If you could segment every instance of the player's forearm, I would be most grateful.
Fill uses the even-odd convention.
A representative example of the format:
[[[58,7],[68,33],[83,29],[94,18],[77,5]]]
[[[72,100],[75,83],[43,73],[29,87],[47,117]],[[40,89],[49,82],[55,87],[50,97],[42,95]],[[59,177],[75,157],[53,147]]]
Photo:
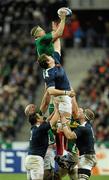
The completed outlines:
[[[50,121],[51,127],[56,124],[56,123],[59,119],[59,115],[57,110],[55,110],[55,112]]]
[[[79,109],[78,104],[76,100],[76,97],[72,97],[72,114],[74,119],[77,119],[78,117],[78,111]]]
[[[46,91],[42,99],[42,101],[40,107],[41,112],[44,113],[46,112],[50,101],[50,96],[47,91]]]
[[[49,106],[45,104],[41,104],[40,109],[41,112],[44,113],[47,111],[48,107]]]
[[[52,88],[48,88],[47,91],[50,95],[58,96],[63,95],[67,95],[67,92],[69,91],[60,90]]]
[[[63,131],[67,139],[76,139],[75,133],[71,131],[71,130],[68,126],[67,121],[64,115],[62,114],[60,114],[60,118],[62,125]]]
[[[65,135],[67,139],[76,139],[76,137],[75,133],[70,130],[72,129],[69,129],[68,125],[66,123],[62,123],[62,127],[64,134]]]
[[[55,112],[53,110],[52,115],[51,113],[47,119],[47,121],[50,121],[52,118]]]
[[[65,16],[62,20],[61,18],[61,21],[56,31],[51,33],[53,33],[53,38],[55,39],[61,37],[63,33],[65,25]]]
[[[47,89],[47,92],[51,95],[58,96],[65,95],[69,95],[67,96],[71,97],[75,96],[75,94],[74,90],[69,91],[65,90],[61,90],[50,87]]]
[[[66,20],[65,16],[61,21],[57,30],[58,35],[61,36],[62,36],[64,30],[65,24],[65,18]]]

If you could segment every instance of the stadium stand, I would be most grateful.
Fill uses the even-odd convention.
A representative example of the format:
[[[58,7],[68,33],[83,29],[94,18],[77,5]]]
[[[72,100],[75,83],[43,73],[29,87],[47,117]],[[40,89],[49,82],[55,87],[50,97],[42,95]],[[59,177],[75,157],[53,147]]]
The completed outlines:
[[[80,106],[85,108],[90,107],[95,113],[96,117],[94,123],[94,129],[96,137],[96,141],[98,145],[102,145],[105,144],[107,148],[109,145],[109,95],[109,51],[107,50],[97,48],[92,51],[93,52],[87,54],[87,50],[85,49],[74,49],[70,48],[66,50],[65,62],[65,66],[68,76],[69,76],[72,87],[77,90],[77,99]]]

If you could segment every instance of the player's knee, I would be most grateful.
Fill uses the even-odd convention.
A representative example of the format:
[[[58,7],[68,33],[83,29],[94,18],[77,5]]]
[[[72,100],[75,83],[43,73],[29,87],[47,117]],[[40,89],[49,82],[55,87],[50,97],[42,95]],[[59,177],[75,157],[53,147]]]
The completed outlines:
[[[61,178],[59,172],[54,172],[54,180],[61,180]]]
[[[90,178],[91,172],[90,170],[84,169],[79,169],[78,172],[78,179],[81,180],[88,180]]]
[[[54,174],[52,170],[45,170],[44,173],[44,180],[52,180],[53,178],[53,174]]]
[[[36,176],[32,177],[32,180],[43,180],[43,174],[37,174]]]
[[[69,175],[71,180],[78,180],[78,169],[77,168],[73,168],[75,169],[71,169],[73,170],[69,172]]]
[[[79,174],[78,176],[78,180],[88,180],[89,178],[90,177],[84,174]]]

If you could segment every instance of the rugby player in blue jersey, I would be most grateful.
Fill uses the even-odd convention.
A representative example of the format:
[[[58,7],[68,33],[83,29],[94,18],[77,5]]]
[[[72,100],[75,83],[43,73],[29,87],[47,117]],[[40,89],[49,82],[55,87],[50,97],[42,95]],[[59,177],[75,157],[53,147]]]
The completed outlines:
[[[51,56],[45,55],[47,54],[43,54],[39,57],[38,61],[40,66],[44,69],[43,74],[44,79],[46,84],[47,90],[46,90],[49,95],[51,96],[51,95],[55,97],[55,99],[57,99],[59,103],[59,111],[63,113],[67,118],[71,118],[72,110],[72,99],[71,97],[75,96],[75,93],[73,89],[71,89],[70,83],[64,69],[60,64],[56,65],[55,62],[54,58]],[[46,93],[45,97],[45,99],[47,95],[48,96]],[[62,92],[63,90],[63,93],[59,93]]]
[[[39,111],[36,111],[35,108],[36,108],[34,104],[31,104],[27,106],[25,110],[25,113],[28,118],[28,120],[31,125],[31,133],[29,147],[28,154],[26,157],[25,161],[25,165],[27,172],[27,179],[30,180],[43,180],[44,174],[44,158],[49,144],[48,143],[49,141],[48,136],[48,132],[57,121],[58,119],[57,107],[54,112],[49,119],[51,121],[45,122],[43,117],[40,115]]]
[[[94,114],[92,110],[91,109],[87,109],[83,110],[82,108],[79,108],[78,114],[78,118],[80,122],[80,126],[79,126],[72,131],[67,125],[66,122],[66,118],[62,115],[64,114],[60,114],[63,130],[66,137],[66,138],[71,140],[75,139],[76,141],[76,145],[79,151],[79,155],[78,170],[78,179],[81,180],[87,180],[89,179],[91,175],[91,171],[92,169],[96,164],[96,159],[94,145],[94,135],[92,126],[90,122],[93,120],[94,120]]]

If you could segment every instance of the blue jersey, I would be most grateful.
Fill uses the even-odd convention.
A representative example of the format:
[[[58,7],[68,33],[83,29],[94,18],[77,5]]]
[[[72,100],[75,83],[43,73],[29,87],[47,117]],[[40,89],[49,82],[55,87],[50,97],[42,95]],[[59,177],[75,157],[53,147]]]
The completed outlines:
[[[71,90],[69,81],[63,67],[60,65],[61,66],[56,66],[52,68],[47,69],[43,71],[43,75],[45,82],[47,86],[47,88],[50,87],[54,87],[55,89],[64,90]]]
[[[95,154],[94,145],[94,135],[92,127],[90,123],[89,122],[85,122],[87,123],[83,126],[81,125],[79,126],[75,129],[74,130],[75,134],[76,132],[77,137],[76,142],[76,146],[78,147],[80,154],[80,155],[87,154]]]
[[[36,126],[32,126],[31,131],[30,143],[29,150],[28,154],[31,155],[38,155],[44,158],[45,155],[48,147],[48,141],[49,143],[48,135],[48,131],[51,127],[49,122],[47,122],[49,123],[45,122],[38,127],[35,125]]]

